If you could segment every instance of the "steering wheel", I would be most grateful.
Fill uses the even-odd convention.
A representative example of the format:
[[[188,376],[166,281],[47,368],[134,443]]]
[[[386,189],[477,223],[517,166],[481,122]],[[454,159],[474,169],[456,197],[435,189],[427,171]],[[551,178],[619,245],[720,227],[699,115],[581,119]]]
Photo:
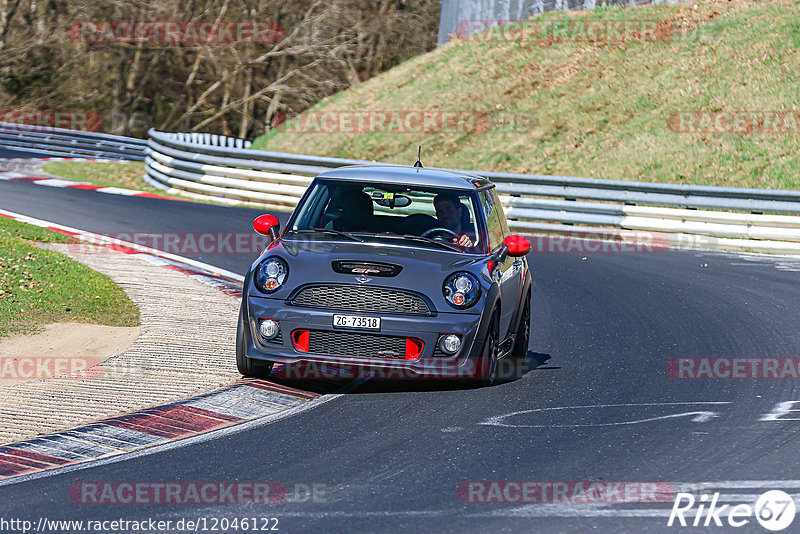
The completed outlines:
[[[437,227],[428,230],[422,233],[421,237],[427,238],[431,238],[431,236],[438,236],[441,234],[442,239],[449,239],[458,238],[458,234],[446,228]]]

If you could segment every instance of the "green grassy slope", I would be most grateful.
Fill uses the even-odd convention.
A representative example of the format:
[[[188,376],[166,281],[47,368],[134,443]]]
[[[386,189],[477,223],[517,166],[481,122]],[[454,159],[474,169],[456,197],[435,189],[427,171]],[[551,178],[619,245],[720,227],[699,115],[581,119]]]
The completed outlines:
[[[650,6],[631,9],[605,8],[589,13],[549,13],[532,20],[540,22],[561,20],[584,21],[638,20],[658,22],[660,39],[639,38],[595,41],[536,37],[525,40],[460,40],[413,59],[377,77],[319,103],[309,113],[337,110],[379,111],[406,110],[445,110],[468,113],[474,120],[471,127],[442,132],[297,133],[284,128],[257,139],[253,148],[413,164],[417,144],[424,145],[423,163],[431,166],[661,182],[791,189],[800,185],[800,125],[782,121],[774,133],[755,131],[687,133],[680,131],[679,113],[717,113],[751,111],[800,112],[800,4],[796,1],[711,1],[673,6]],[[311,123],[301,117],[298,128],[308,131]]]

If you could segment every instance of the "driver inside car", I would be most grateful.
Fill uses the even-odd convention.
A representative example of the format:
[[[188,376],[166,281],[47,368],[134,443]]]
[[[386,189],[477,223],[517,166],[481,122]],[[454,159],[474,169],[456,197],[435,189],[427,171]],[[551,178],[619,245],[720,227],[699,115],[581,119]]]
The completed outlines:
[[[458,195],[440,194],[434,198],[434,205],[436,216],[441,227],[450,230],[457,235],[451,240],[454,243],[464,247],[472,247],[474,244],[472,237],[473,231],[469,221],[469,213],[467,209],[460,201]]]

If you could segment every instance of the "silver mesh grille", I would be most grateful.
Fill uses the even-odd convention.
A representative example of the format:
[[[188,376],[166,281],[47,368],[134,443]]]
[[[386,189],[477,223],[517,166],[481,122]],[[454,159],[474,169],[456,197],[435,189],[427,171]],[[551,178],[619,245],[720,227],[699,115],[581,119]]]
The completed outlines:
[[[358,312],[388,313],[418,315],[430,315],[430,309],[423,299],[416,295],[398,290],[371,287],[342,285],[344,286],[311,286],[303,289],[292,299],[292,304],[300,306]]]
[[[309,352],[316,354],[325,354],[344,357],[365,358],[405,359],[406,338],[400,337],[344,332],[337,332],[311,330],[309,337]]]

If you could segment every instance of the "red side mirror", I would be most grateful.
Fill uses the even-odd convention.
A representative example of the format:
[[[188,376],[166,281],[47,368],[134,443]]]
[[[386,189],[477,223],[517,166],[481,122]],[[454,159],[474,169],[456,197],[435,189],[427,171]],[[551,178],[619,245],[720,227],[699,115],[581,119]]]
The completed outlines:
[[[262,215],[256,218],[253,223],[253,227],[256,232],[262,235],[269,236],[275,238],[280,227],[280,223],[276,217],[272,215],[266,214],[267,215]]]
[[[524,237],[517,235],[509,235],[503,240],[503,244],[507,247],[509,256],[514,257],[519,257],[527,255],[531,249],[531,243]]]

